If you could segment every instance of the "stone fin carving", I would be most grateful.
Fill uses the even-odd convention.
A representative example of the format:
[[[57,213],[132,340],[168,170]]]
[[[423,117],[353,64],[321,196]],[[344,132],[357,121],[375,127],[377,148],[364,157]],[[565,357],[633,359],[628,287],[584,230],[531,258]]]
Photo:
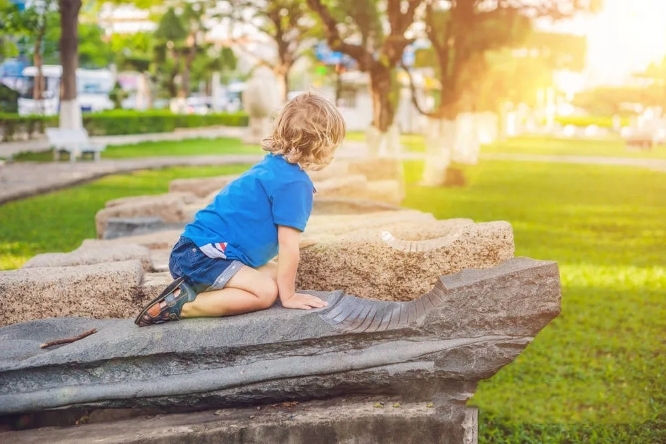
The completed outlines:
[[[320,318],[336,329],[345,332],[369,332],[393,330],[399,329],[412,325],[423,318],[430,312],[442,306],[445,302],[445,296],[451,289],[464,285],[469,281],[486,280],[492,279],[495,273],[499,276],[508,272],[519,272],[526,266],[534,265],[531,260],[524,258],[518,258],[506,263],[493,269],[466,269],[453,275],[440,277],[431,290],[415,300],[404,302],[391,302],[370,300],[340,293],[339,297],[325,309],[319,313]]]

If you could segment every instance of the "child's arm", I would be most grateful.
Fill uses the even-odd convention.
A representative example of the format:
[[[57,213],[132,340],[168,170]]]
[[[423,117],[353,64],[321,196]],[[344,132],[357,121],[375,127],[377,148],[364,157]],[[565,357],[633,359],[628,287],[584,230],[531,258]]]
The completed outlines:
[[[278,225],[278,239],[279,247],[278,258],[277,281],[280,301],[285,308],[303,309],[318,308],[324,307],[328,304],[320,298],[310,295],[295,292],[295,282],[298,265],[300,257],[299,247],[300,239],[300,231],[291,227]]]

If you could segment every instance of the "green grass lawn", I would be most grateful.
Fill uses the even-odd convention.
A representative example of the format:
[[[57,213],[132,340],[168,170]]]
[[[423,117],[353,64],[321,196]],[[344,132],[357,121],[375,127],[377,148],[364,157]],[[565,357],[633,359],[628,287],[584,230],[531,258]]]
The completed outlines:
[[[634,149],[627,149],[625,142],[618,138],[612,138],[601,140],[589,140],[569,139],[522,136],[483,146],[481,152],[486,153],[530,154],[549,155],[569,155],[592,156],[624,157],[654,159],[666,159],[666,146],[658,146],[650,151],[642,151]]]
[[[479,221],[507,220],[515,227],[516,255],[557,261],[560,267],[563,296],[563,313],[543,330],[517,360],[480,386],[470,404],[480,407],[480,443],[666,443],[666,174],[636,168],[520,162],[484,161],[469,171],[470,183],[463,189],[422,188],[416,185],[423,164],[406,161],[407,197],[403,205],[432,213],[439,218],[466,217]],[[243,166],[207,168],[177,168],[108,177],[90,184],[0,206],[0,270],[17,267],[34,254],[49,251],[68,251],[77,247],[84,238],[95,237],[94,216],[107,200],[124,196],[166,192],[171,178],[205,176],[238,172]]]
[[[138,158],[143,157],[172,156],[211,155],[238,154],[259,154],[263,152],[258,145],[245,145],[240,139],[230,138],[219,138],[217,139],[192,139],[184,141],[169,141],[147,142],[131,145],[109,146],[102,152],[102,159]],[[14,156],[13,161],[40,161],[44,162],[53,161],[53,154],[51,150],[39,152],[27,153],[21,153]],[[68,161],[68,156],[64,153],[61,157],[61,161]]]
[[[522,136],[482,146],[481,154],[523,154],[601,156],[658,159],[666,159],[666,146],[659,146],[650,151],[628,150],[621,139],[587,140],[563,139],[529,136]],[[259,146],[243,144],[241,140],[233,138],[220,138],[218,139],[193,139],[185,141],[146,142],[133,145],[109,146],[102,153],[102,159],[113,159],[146,157],[237,154],[259,154],[263,152]],[[405,134],[400,137],[405,150],[412,152],[426,152],[422,135]],[[52,151],[43,151],[32,153],[21,153],[14,156],[14,161],[53,161]],[[349,141],[365,141],[365,134],[358,132],[350,132],[345,139]],[[60,161],[67,161],[68,157],[64,153]]]
[[[483,162],[475,168],[471,185],[465,189],[429,189],[409,185],[404,205],[433,213],[439,218],[470,217],[478,221],[508,220],[514,228],[517,255],[558,261],[563,290],[563,313],[543,330],[523,354],[489,381],[482,383],[472,403],[480,408],[481,429],[484,442],[541,443],[547,442],[652,443],[666,442],[666,175],[639,169],[539,163]],[[406,163],[409,178],[418,178],[422,166],[418,162]]]
[[[640,151],[633,149],[627,149],[624,141],[618,138],[611,138],[600,140],[587,140],[558,138],[534,136],[520,136],[482,146],[481,151],[482,155],[499,153],[506,154],[566,155],[595,156],[621,157],[655,159],[666,159],[666,146],[657,146],[651,151]],[[401,141],[404,149],[410,152],[425,152],[424,140],[423,136],[414,134],[402,134]],[[358,132],[352,132],[347,135],[346,139],[354,141],[365,141],[365,134]]]

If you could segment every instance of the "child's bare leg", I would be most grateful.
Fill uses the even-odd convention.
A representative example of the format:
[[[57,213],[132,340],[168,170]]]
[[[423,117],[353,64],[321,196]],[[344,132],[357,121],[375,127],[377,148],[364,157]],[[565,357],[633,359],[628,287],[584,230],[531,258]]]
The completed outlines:
[[[229,281],[224,289],[200,293],[194,301],[184,304],[181,313],[181,318],[202,317],[211,317],[228,316],[266,309],[273,305],[278,295],[278,288],[273,276],[271,266],[264,266],[258,270],[244,265]]]
[[[272,280],[277,282],[277,263],[273,262],[268,262],[268,263],[262,266],[257,268],[257,270],[271,277]]]

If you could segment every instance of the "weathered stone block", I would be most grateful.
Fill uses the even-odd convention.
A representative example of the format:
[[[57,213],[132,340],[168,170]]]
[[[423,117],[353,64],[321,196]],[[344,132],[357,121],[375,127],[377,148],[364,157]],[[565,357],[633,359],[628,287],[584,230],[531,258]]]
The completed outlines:
[[[365,176],[369,181],[382,180],[396,180],[400,182],[404,182],[404,175],[402,161],[397,158],[363,158],[361,159],[352,159],[348,160],[348,170],[351,175],[357,174]]]
[[[348,175],[329,179],[319,182],[315,182],[314,184],[317,191],[316,197],[350,197],[358,198],[359,192],[365,190],[367,183],[367,179],[361,175]]]
[[[180,195],[174,195],[167,194],[137,202],[132,202],[103,209],[97,212],[95,219],[98,238],[101,238],[106,230],[107,220],[113,218],[149,217],[153,216],[161,218],[165,223],[174,223],[186,221],[185,203]]]
[[[89,416],[91,423],[74,427],[40,429],[6,433],[7,442],[16,444],[41,443],[76,444],[86,442],[102,442],[106,444],[151,444],[216,443],[252,444],[264,443],[315,444],[338,444],[343,443],[366,444],[476,444],[476,429],[472,420],[460,421],[457,416],[462,410],[467,418],[476,418],[476,409],[467,409],[463,406],[457,406],[445,415],[425,402],[395,404],[391,397],[365,397],[361,399],[347,397],[343,399],[276,404],[259,409],[253,407],[215,410],[182,414],[154,415],[103,423],[94,423],[95,411]]]
[[[513,360],[546,324],[559,313],[561,300],[557,264],[517,257],[489,269],[468,270],[438,279],[434,287],[416,301],[390,302],[361,299],[338,292],[314,293],[328,301],[327,308],[306,311],[275,308],[222,319],[196,319],[142,328],[134,326],[131,320],[70,318],[44,319],[0,328],[0,392],[0,415],[66,407],[125,408],[163,407],[218,408],[296,400],[305,401],[352,394],[370,396],[398,396],[404,403],[432,401],[438,416],[453,414],[450,420],[462,425],[464,404],[473,395],[477,381],[488,378]],[[99,332],[76,342],[47,350],[39,348],[39,343],[75,335],[94,327]]]
[[[222,176],[205,178],[198,178],[176,179],[170,182],[169,189],[169,193],[182,192],[186,192],[191,193],[200,198],[204,198],[210,194],[219,192],[233,180],[240,176],[238,175],[226,175]]]
[[[138,259],[119,262],[109,262],[69,267],[38,267],[0,272],[0,326],[36,319],[67,316],[81,316],[97,318],[120,318],[134,316],[142,303],[140,287],[144,270]]]
[[[181,199],[184,203],[189,204],[194,202],[198,199],[197,196],[190,192],[185,192],[177,191],[158,195],[147,195],[127,197],[110,200],[105,203],[105,207],[108,208],[128,204],[142,203],[153,200],[154,198],[159,197],[167,196],[172,197],[177,197]]]
[[[152,263],[152,271],[157,272],[163,272],[169,270],[169,262],[171,250],[170,248],[166,249],[155,249],[150,251],[150,255]]]
[[[159,217],[141,217],[121,218],[111,217],[107,219],[105,230],[103,236],[104,239],[114,239],[116,238],[148,233],[165,229],[169,226]]]
[[[399,205],[402,201],[404,197],[403,187],[399,181],[395,180],[378,180],[374,181],[368,181],[365,190],[359,193],[359,197],[374,201],[385,202],[390,204]]]
[[[137,260],[141,262],[144,270],[151,270],[152,266],[152,261],[149,249],[142,245],[124,243],[120,243],[101,248],[89,248],[81,247],[69,253],[47,253],[36,255],[24,264],[23,268],[66,267],[73,267],[83,265],[90,265],[111,262],[118,262],[132,260]]]
[[[397,211],[403,208],[383,202],[372,201],[365,199],[361,199],[315,196],[313,207],[313,215],[335,215],[369,213],[383,211]]]
[[[349,175],[349,163],[346,161],[336,160],[321,170],[317,171],[308,171],[307,173],[313,182],[319,182],[348,175]]]
[[[173,230],[164,230],[146,234],[136,235],[115,239],[85,239],[82,243],[80,248],[108,248],[116,245],[135,244],[147,247],[149,249],[171,249],[178,240],[182,232],[182,229],[175,229]]]
[[[405,222],[411,222],[418,223],[422,226],[437,222],[432,214],[413,210],[402,209],[397,211],[378,211],[369,213],[353,214],[316,214],[312,215],[305,230],[304,235],[312,237],[321,235],[325,236],[346,234],[363,229],[374,229],[376,233],[398,223]]]
[[[169,271],[160,271],[162,272],[146,273],[141,284],[142,294],[146,301],[150,301],[159,295],[173,280]]]
[[[411,300],[428,291],[440,275],[455,273],[467,268],[489,268],[513,257],[514,247],[512,228],[506,221],[474,224],[456,224],[443,236],[425,240],[399,240],[388,232],[381,233],[364,231],[334,238],[329,238],[301,250],[301,258],[297,279],[298,287],[326,291],[338,289],[365,298],[392,300]],[[420,228],[414,224],[413,229]]]

